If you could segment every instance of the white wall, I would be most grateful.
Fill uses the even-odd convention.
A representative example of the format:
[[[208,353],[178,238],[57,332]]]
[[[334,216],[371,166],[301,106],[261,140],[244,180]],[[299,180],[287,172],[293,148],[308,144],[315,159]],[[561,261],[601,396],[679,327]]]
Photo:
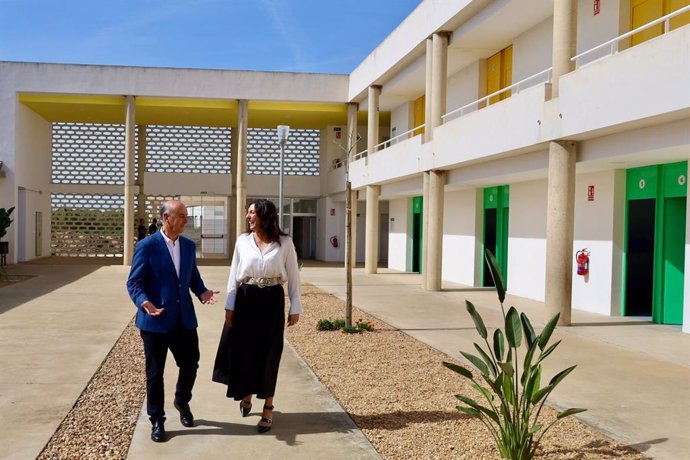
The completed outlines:
[[[36,258],[36,248],[35,244],[36,230],[36,212],[42,212],[42,228],[41,257],[46,257],[50,254],[51,197],[50,193],[51,171],[51,147],[52,129],[51,124],[31,110],[21,104],[17,104],[16,121],[16,140],[15,149],[17,153],[15,182],[17,187],[25,189],[24,209],[17,209],[13,215],[15,219],[12,228],[18,224],[17,217],[21,216],[25,221],[20,224],[25,232],[16,236],[16,246],[11,242],[8,260],[16,261],[16,252],[22,252],[26,261]],[[23,249],[18,250],[20,244]]]
[[[508,293],[540,301],[544,301],[545,281],[546,241],[546,224],[547,180],[537,180],[533,181],[510,184],[509,227],[508,254]]]
[[[323,260],[328,262],[337,261],[344,261],[345,241],[345,205],[343,200],[337,201],[332,197],[325,197],[319,200],[319,210],[317,224],[317,234],[320,235],[320,242],[317,246],[316,259]],[[339,244],[337,248],[333,247],[330,241],[331,236],[336,236]],[[331,216],[331,210],[336,214]]]
[[[614,247],[614,222],[616,198],[616,171],[611,170],[603,172],[576,175],[573,256],[579,250],[586,248],[590,251],[590,271],[588,276],[577,276],[575,257],[573,257],[572,308],[608,315],[620,313],[620,304],[614,307],[612,303],[612,289],[621,290],[620,284],[613,287],[614,257],[621,257]],[[588,201],[588,186],[594,186],[594,201]]]
[[[621,12],[621,2],[618,0],[606,0],[600,2],[600,13],[594,16],[593,4],[592,0],[579,0],[578,7],[577,54],[581,53],[620,35],[619,28]],[[592,61],[609,54],[609,47],[593,53],[583,58],[581,62],[584,63]],[[625,12],[629,14],[629,9]]]
[[[449,112],[479,99],[485,95],[480,93],[481,86],[480,77],[483,73],[481,67],[485,64],[485,60],[475,61],[475,62],[464,68],[448,78],[447,85],[447,112]],[[472,108],[462,112],[467,113],[476,110],[476,108]]]
[[[513,55],[512,82],[516,83],[522,80],[546,69],[552,66],[552,45],[553,25],[552,18],[548,18],[515,38],[513,41]],[[543,76],[533,82],[542,81],[546,81],[546,76]]]
[[[413,128],[414,116],[413,118],[414,102],[407,102],[400,105],[391,112],[391,118],[390,139],[405,132]],[[393,143],[401,142],[407,138],[403,137]]]
[[[477,248],[476,218],[477,214],[477,193],[475,189],[468,190],[445,192],[444,203],[442,279],[471,286],[475,284],[475,264]]]
[[[412,245],[411,202],[411,198],[402,198],[389,201],[389,234],[388,257],[388,268],[403,271],[408,271],[411,269],[410,262],[410,254]]]

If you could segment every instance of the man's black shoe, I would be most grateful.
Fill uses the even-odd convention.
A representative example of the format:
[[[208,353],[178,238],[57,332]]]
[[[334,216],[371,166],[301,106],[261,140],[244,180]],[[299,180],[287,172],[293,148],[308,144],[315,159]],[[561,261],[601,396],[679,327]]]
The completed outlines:
[[[151,436],[151,440],[155,442],[165,442],[167,439],[166,431],[165,430],[163,421],[158,420],[153,422]]]
[[[182,405],[174,402],[174,406],[180,413],[180,420],[182,425],[186,427],[194,427],[194,418],[189,405],[187,404]]]

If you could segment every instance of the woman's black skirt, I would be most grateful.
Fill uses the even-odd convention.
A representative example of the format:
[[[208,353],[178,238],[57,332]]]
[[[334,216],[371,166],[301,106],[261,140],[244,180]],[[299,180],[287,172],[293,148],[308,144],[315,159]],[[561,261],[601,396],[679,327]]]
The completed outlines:
[[[285,300],[283,287],[279,285],[261,288],[247,284],[241,284],[238,289],[235,304],[233,323],[231,328],[224,325],[214,365],[213,381],[228,385],[227,397],[239,400],[249,395],[257,395],[261,400],[274,395],[283,345],[285,318]]]

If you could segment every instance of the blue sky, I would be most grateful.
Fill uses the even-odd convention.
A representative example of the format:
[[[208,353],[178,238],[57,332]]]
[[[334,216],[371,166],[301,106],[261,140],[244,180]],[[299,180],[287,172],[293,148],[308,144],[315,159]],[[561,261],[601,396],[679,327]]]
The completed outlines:
[[[0,0],[0,61],[15,61],[195,68],[332,73],[350,73],[422,0],[79,0]]]

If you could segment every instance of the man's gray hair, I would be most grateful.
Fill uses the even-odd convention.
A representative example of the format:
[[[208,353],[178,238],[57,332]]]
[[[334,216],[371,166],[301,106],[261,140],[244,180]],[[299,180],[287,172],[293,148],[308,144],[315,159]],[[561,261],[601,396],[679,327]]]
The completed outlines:
[[[164,213],[169,212],[166,202],[165,202],[158,206],[159,215],[162,222]]]

